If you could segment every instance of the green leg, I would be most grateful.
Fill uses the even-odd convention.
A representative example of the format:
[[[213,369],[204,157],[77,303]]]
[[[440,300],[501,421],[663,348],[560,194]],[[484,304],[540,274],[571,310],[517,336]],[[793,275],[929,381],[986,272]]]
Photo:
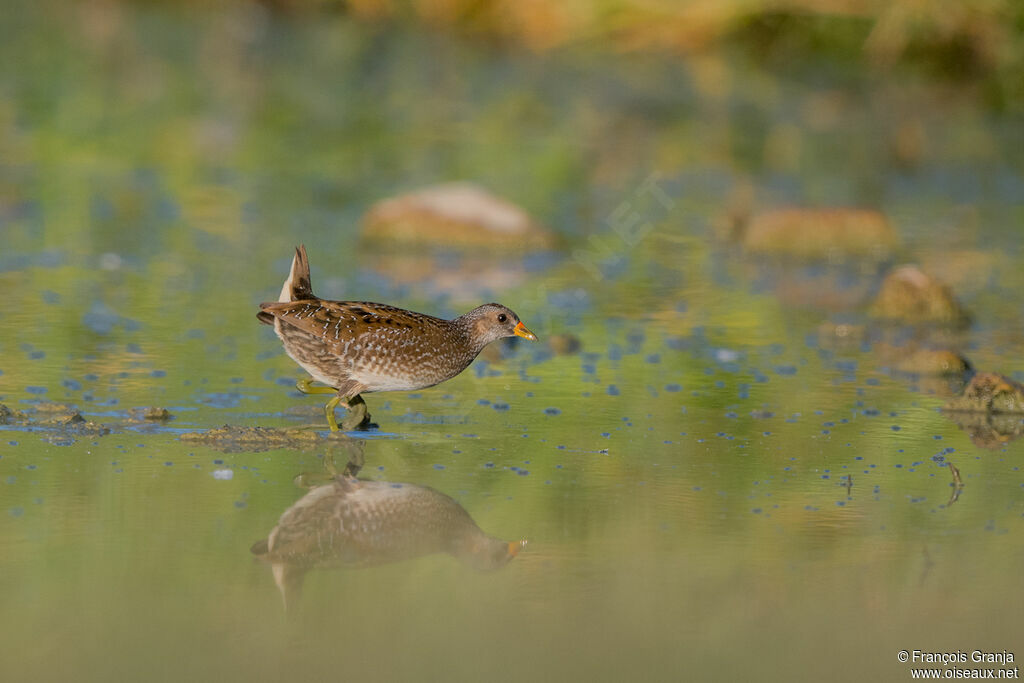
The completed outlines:
[[[335,417],[334,412],[337,405],[342,402],[342,398],[340,395],[336,395],[331,399],[329,400],[325,406],[325,412],[330,431],[334,432],[339,430]]]
[[[314,380],[310,377],[299,380],[296,384],[296,389],[300,392],[306,394],[328,394],[335,393],[337,390],[333,388],[325,386],[313,386],[312,384]]]

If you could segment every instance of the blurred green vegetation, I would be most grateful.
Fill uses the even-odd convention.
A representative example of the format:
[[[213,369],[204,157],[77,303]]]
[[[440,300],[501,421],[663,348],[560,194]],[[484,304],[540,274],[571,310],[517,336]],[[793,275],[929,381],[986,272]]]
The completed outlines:
[[[614,53],[645,52],[682,55],[702,54],[725,47],[749,51],[759,59],[787,69],[793,64],[825,58],[844,61],[861,68],[886,72],[901,64],[922,69],[933,76],[979,89],[994,106],[1019,108],[1024,91],[1024,7],[1012,0],[785,0],[773,2],[762,0],[598,0],[556,3],[534,0],[253,0],[257,4],[283,16],[298,18],[337,14],[350,16],[368,25],[406,24],[420,26],[517,48],[541,52],[585,45]],[[190,0],[154,0],[159,4],[199,9],[207,4]]]

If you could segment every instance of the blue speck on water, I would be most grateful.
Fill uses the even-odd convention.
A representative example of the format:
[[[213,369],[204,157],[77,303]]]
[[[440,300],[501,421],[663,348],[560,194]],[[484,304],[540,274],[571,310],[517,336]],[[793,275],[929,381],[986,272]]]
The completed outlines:
[[[44,351],[32,351],[29,355],[29,359],[35,360],[45,358],[46,354]]]
[[[524,469],[518,469],[516,473],[520,476],[525,476],[529,475],[529,471]]]
[[[8,444],[11,446],[17,446],[19,442],[15,440],[13,440],[8,442]]]
[[[174,463],[171,461],[165,461],[164,464],[166,466],[173,466]]]
[[[85,375],[84,374],[83,379],[90,382],[98,380],[98,376],[94,373],[89,373]]]
[[[550,408],[545,408],[544,412],[546,415],[555,416],[561,414],[562,411],[560,409],[553,407],[548,407]]]
[[[901,429],[902,428],[898,425],[892,425],[891,428],[892,431],[900,431]]]
[[[244,378],[240,377],[233,377],[229,379],[229,382],[233,384],[240,384],[244,382]]]
[[[792,365],[782,365],[774,367],[775,374],[784,375],[795,375],[797,372],[797,368]]]
[[[585,363],[587,364],[582,364],[581,368],[582,368],[583,372],[587,374],[593,374],[596,372],[596,368],[594,364]]]
[[[846,502],[841,500],[840,501],[836,501],[836,505],[839,506],[845,506]]]
[[[223,459],[214,459],[213,462],[213,464],[215,464],[219,465],[224,463]]]
[[[30,470],[34,470],[37,469],[37,465],[33,464],[30,464],[26,466],[26,469]]]
[[[488,399],[484,399],[482,398],[477,400],[477,404],[485,406],[490,404],[491,403]]]
[[[620,391],[617,386],[613,384],[614,385],[608,385],[607,390],[607,394],[611,396],[616,396],[620,395]]]
[[[501,411],[505,411],[509,410],[509,404],[505,403],[494,403],[492,407],[494,410]]]
[[[116,324],[121,323],[122,318],[111,308],[100,301],[94,301],[89,309],[82,317],[82,323],[93,332],[100,335],[106,335],[110,333]]]
[[[28,386],[24,389],[29,393],[37,395],[41,395],[47,393],[48,389],[46,387],[38,386]]]
[[[675,393],[681,391],[682,387],[678,384],[674,383],[666,384],[664,388],[665,392]]]
[[[610,437],[610,433],[608,432],[603,432],[599,435],[606,438],[608,438]]]
[[[156,378],[161,378],[166,376],[166,371],[162,370],[153,370],[150,374],[151,377]]]
[[[759,514],[763,511],[762,510],[761,508],[753,508],[751,512],[755,514]]]
[[[76,380],[72,379],[66,379],[62,381],[62,385],[67,389],[71,391],[81,391],[82,387],[81,383]]]
[[[434,469],[439,470],[444,470],[445,468],[445,466],[441,464],[434,464],[433,467]]]
[[[239,509],[245,508],[247,504],[244,500],[239,500],[234,502],[234,506]]]
[[[646,362],[652,364],[657,364],[661,362],[661,358],[659,354],[649,354],[646,358]]]
[[[493,462],[488,462],[484,464],[485,469],[486,468],[494,468],[495,466]]]

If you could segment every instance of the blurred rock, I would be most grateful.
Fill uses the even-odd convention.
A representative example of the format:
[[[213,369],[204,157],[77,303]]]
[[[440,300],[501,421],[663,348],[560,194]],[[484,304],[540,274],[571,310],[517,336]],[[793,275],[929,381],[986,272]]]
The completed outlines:
[[[889,257],[899,245],[899,238],[887,219],[875,210],[844,208],[823,209],[785,208],[764,211],[752,216],[743,229],[737,231],[741,245],[747,252],[813,260],[822,259],[839,262],[853,258],[883,260]]]
[[[519,251],[554,248],[557,244],[556,235],[533,220],[519,207],[490,193],[478,186],[468,183],[450,183],[431,187],[378,202],[370,208],[363,220],[361,235],[364,242],[371,245],[436,246],[447,248],[479,249],[498,248]]]
[[[552,352],[558,355],[568,355],[576,353],[583,347],[579,338],[570,334],[561,334],[559,335],[553,335],[547,339],[547,343]]]
[[[926,155],[928,136],[923,122],[918,116],[904,121],[893,131],[889,133],[888,147],[891,160],[896,165],[905,169],[912,169],[918,167]]]
[[[930,323],[958,327],[966,327],[970,321],[970,316],[955,298],[949,287],[923,272],[916,265],[904,265],[890,272],[883,281],[879,292],[870,310],[870,314],[876,318],[903,323],[914,324]]]
[[[1020,413],[1024,413],[1024,386],[1002,375],[995,373],[978,373],[972,379],[961,396],[950,400],[944,408],[945,411],[957,412]]]

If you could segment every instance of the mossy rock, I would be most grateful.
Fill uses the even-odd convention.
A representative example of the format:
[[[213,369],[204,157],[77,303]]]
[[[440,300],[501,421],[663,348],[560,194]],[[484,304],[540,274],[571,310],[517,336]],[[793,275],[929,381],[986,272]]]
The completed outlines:
[[[143,422],[165,422],[170,420],[174,417],[165,407],[152,406],[147,407],[140,407],[132,409],[130,415],[132,420]]]
[[[848,208],[816,209],[802,208],[784,208],[765,211],[752,216],[746,226],[740,231],[742,248],[749,253],[780,256],[800,259],[839,261],[854,259],[886,260],[899,247],[899,237],[885,216],[876,210]]]
[[[963,395],[949,401],[943,410],[950,411],[1024,414],[1024,385],[997,373],[978,373],[972,379],[964,391]]]
[[[181,434],[180,439],[187,442],[200,444],[226,452],[257,452],[283,448],[304,449],[324,440],[314,431],[299,429],[282,429],[263,427],[248,427],[229,425],[224,426],[200,432],[192,432]]]
[[[83,436],[103,436],[109,434],[111,430],[107,426],[85,419],[79,412],[72,412],[63,414],[56,413],[49,419],[36,423],[41,426],[61,428],[65,432]]]
[[[378,202],[369,209],[362,222],[361,237],[364,243],[370,246],[432,247],[482,250],[499,248],[504,250],[523,251],[550,249],[558,246],[556,235],[535,221],[521,208],[471,183],[451,183],[431,187]]]
[[[870,310],[870,315],[877,319],[908,324],[935,324],[956,327],[964,327],[970,324],[970,315],[956,299],[948,286],[927,274],[914,265],[904,265],[893,270],[885,278]]]
[[[22,412],[10,409],[6,404],[0,404],[0,424],[10,424],[22,422],[26,420],[26,415]]]

